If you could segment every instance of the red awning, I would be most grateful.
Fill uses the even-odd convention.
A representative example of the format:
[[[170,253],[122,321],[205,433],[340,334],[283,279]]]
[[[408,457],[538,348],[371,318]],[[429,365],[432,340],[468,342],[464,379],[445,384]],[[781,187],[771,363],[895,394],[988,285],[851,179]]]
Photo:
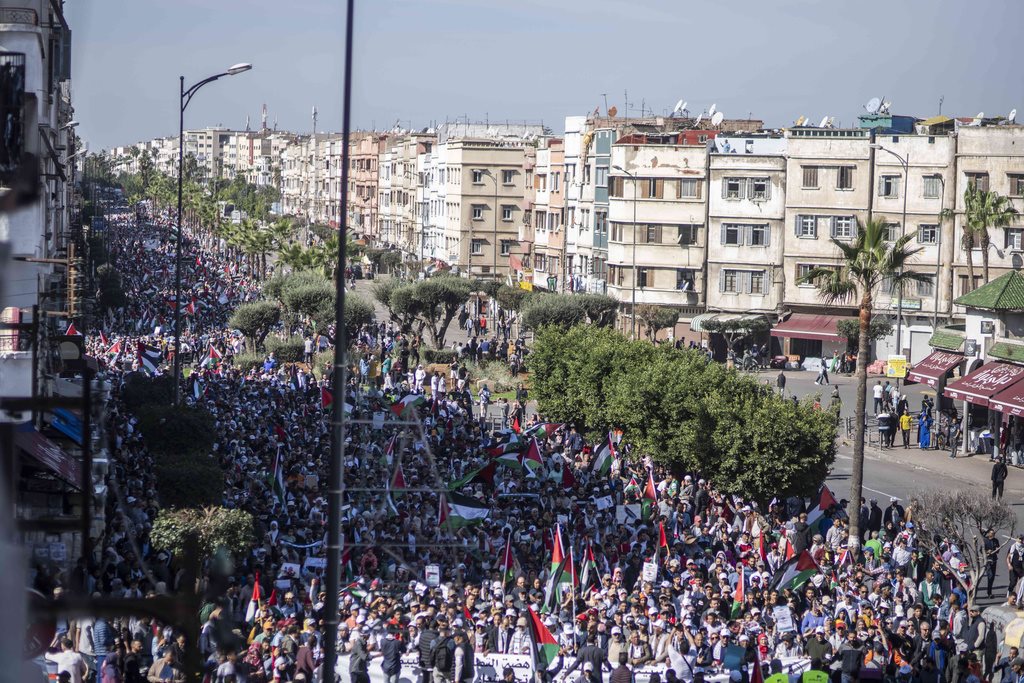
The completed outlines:
[[[81,474],[80,463],[65,452],[55,443],[29,426],[29,429],[15,431],[15,444],[56,475],[71,486],[80,489],[81,483]]]
[[[953,368],[957,366],[964,358],[962,354],[942,351],[935,351],[920,362],[915,364],[907,376],[907,381],[918,382],[933,386]]]
[[[1008,388],[995,395],[990,401],[989,405],[991,409],[1002,413],[1019,417],[1024,415],[1024,380],[1015,383]]]
[[[963,400],[976,405],[987,406],[993,396],[1008,389],[1013,384],[1024,378],[1024,366],[993,362],[981,367],[974,372],[954,382],[946,387],[944,392],[945,396],[955,400]]]
[[[838,316],[802,314],[792,314],[789,319],[775,326],[770,332],[771,336],[813,340],[836,341],[840,339],[837,329]]]

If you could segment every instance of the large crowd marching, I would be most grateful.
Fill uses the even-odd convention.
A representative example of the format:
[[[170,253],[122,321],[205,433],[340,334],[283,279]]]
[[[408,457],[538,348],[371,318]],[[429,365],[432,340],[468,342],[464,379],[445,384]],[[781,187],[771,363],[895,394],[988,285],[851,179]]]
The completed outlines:
[[[477,680],[667,681],[756,680],[776,675],[847,682],[863,678],[915,683],[964,683],[1001,674],[1003,681],[1024,682],[1024,660],[996,653],[989,628],[955,579],[918,548],[914,503],[862,501],[863,554],[854,561],[848,552],[847,507],[824,488],[815,500],[787,499],[762,506],[719,493],[697,473],[672,473],[631,450],[628,433],[589,442],[570,425],[551,424],[517,406],[510,414],[488,407],[457,367],[436,376],[411,356],[411,339],[386,321],[363,327],[356,343],[383,362],[351,371],[345,398],[331,396],[330,380],[306,364],[279,363],[273,357],[245,372],[231,358],[254,347],[225,323],[236,305],[259,296],[259,281],[210,237],[185,241],[187,295],[183,341],[194,364],[185,396],[213,414],[218,438],[210,456],[226,472],[222,505],[251,512],[257,530],[251,549],[238,560],[225,591],[195,616],[204,625],[198,643],[151,619],[76,619],[62,623],[49,655],[57,674],[75,682],[91,676],[101,682],[185,681],[185,652],[198,647],[210,682],[319,681],[323,653],[326,487],[330,449],[329,410],[347,411],[346,486],[339,664],[350,682],[464,683]],[[188,590],[177,558],[150,544],[149,533],[162,504],[154,463],[131,408],[116,396],[128,373],[169,373],[174,260],[165,216],[138,225],[133,211],[112,214],[106,240],[129,300],[86,334],[116,392],[109,423],[115,435],[108,528],[96,556],[61,575],[38,571],[35,586],[43,591],[140,597]],[[1005,558],[1012,573],[1024,577],[1024,542],[1016,543]]]

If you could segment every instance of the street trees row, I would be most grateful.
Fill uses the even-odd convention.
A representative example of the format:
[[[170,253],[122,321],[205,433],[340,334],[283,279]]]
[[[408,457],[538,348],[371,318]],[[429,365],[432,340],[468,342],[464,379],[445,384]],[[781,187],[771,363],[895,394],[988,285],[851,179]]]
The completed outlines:
[[[707,361],[700,353],[629,340],[613,330],[581,324],[568,330],[549,325],[538,332],[531,356],[531,377],[539,411],[549,420],[571,423],[595,437],[619,427],[639,453],[686,471],[697,471],[724,492],[739,494],[766,504],[773,496],[810,495],[821,485],[835,456],[836,417],[833,412],[780,397],[768,387],[747,376]]]

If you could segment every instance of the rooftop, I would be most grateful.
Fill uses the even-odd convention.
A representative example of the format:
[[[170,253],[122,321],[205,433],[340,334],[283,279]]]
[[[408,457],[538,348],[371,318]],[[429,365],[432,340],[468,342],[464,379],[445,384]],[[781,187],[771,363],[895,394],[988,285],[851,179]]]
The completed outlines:
[[[1017,271],[1011,271],[976,289],[955,299],[954,303],[967,307],[992,310],[1015,310],[1024,311],[1024,275]]]

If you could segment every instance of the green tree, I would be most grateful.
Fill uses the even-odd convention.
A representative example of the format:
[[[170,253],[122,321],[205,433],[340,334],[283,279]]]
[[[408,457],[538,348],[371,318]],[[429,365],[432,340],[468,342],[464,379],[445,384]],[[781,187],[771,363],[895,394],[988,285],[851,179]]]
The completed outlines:
[[[678,321],[679,315],[679,310],[675,308],[661,306],[650,304],[639,304],[637,307],[637,318],[644,325],[645,334],[650,341],[655,341],[657,333],[662,329],[674,327]]]
[[[552,325],[567,328],[586,322],[587,314],[582,304],[575,296],[560,294],[552,294],[533,297],[522,312],[521,322],[525,327],[536,331],[546,326]]]
[[[391,292],[389,298],[389,310],[392,316],[396,317],[403,330],[410,330],[415,329],[416,335],[422,335],[427,322],[421,315],[423,308],[422,302],[415,295],[418,285],[411,283],[395,287]]]
[[[518,312],[522,312],[526,302],[533,298],[534,293],[519,287],[513,287],[502,285],[496,293],[496,297],[500,306],[504,309]]]
[[[423,321],[435,348],[444,347],[447,329],[461,308],[468,300],[471,288],[469,280],[449,275],[440,275],[412,284],[412,296],[416,303],[419,318]]]
[[[760,317],[747,317],[745,318],[736,318],[725,320],[708,320],[703,323],[704,328],[707,332],[721,334],[729,350],[734,350],[736,343],[765,332],[771,327],[766,318]]]
[[[1008,226],[1019,215],[1009,199],[993,191],[979,190],[972,182],[964,193],[963,244],[967,258],[969,285],[970,290],[974,288],[974,269],[972,249],[981,248],[983,263],[983,282],[989,282],[989,251],[991,246],[989,229]]]
[[[605,295],[592,293],[582,293],[574,296],[585,310],[588,321],[592,324],[599,327],[609,327],[614,326],[619,305],[619,301],[613,297]]]
[[[123,288],[119,271],[110,264],[103,264],[96,269],[96,276],[99,293],[99,304],[102,311],[124,307],[127,301]]]
[[[888,225],[884,220],[873,220],[863,224],[858,221],[856,238],[850,243],[833,237],[832,241],[841,254],[842,262],[839,267],[820,267],[812,269],[799,283],[816,285],[822,300],[830,305],[857,303],[859,310],[859,330],[856,374],[858,391],[855,412],[855,424],[864,426],[866,415],[867,367],[869,361],[870,333],[874,300],[883,282],[889,280],[893,293],[912,283],[929,281],[931,276],[906,269],[921,247],[912,248],[908,246],[914,235],[904,235],[892,243],[887,243]],[[856,429],[854,440],[850,501],[855,506],[861,501],[864,461],[865,429]],[[860,545],[860,530],[857,515],[850,515],[850,546],[856,553]]]
[[[252,341],[255,349],[261,348],[268,333],[280,320],[280,308],[272,302],[266,301],[243,303],[235,309],[227,323],[230,328],[240,330],[246,338]]]
[[[841,319],[837,321],[837,331],[839,335],[856,344],[859,344],[860,326],[860,319],[848,318],[846,319]],[[869,337],[871,341],[887,337],[892,333],[893,327],[892,323],[888,319],[872,317],[869,329]]]
[[[248,552],[254,539],[254,526],[251,514],[243,510],[218,507],[203,507],[198,508],[175,510],[160,510],[150,532],[150,540],[154,549],[166,550],[176,557],[184,553],[190,538],[197,540],[200,554],[209,558],[224,549],[239,558]]]
[[[373,282],[370,287],[371,294],[378,303],[387,309],[391,320],[397,323],[401,322],[400,318],[392,308],[391,299],[393,292],[402,285],[397,279],[390,277],[378,277]]]

